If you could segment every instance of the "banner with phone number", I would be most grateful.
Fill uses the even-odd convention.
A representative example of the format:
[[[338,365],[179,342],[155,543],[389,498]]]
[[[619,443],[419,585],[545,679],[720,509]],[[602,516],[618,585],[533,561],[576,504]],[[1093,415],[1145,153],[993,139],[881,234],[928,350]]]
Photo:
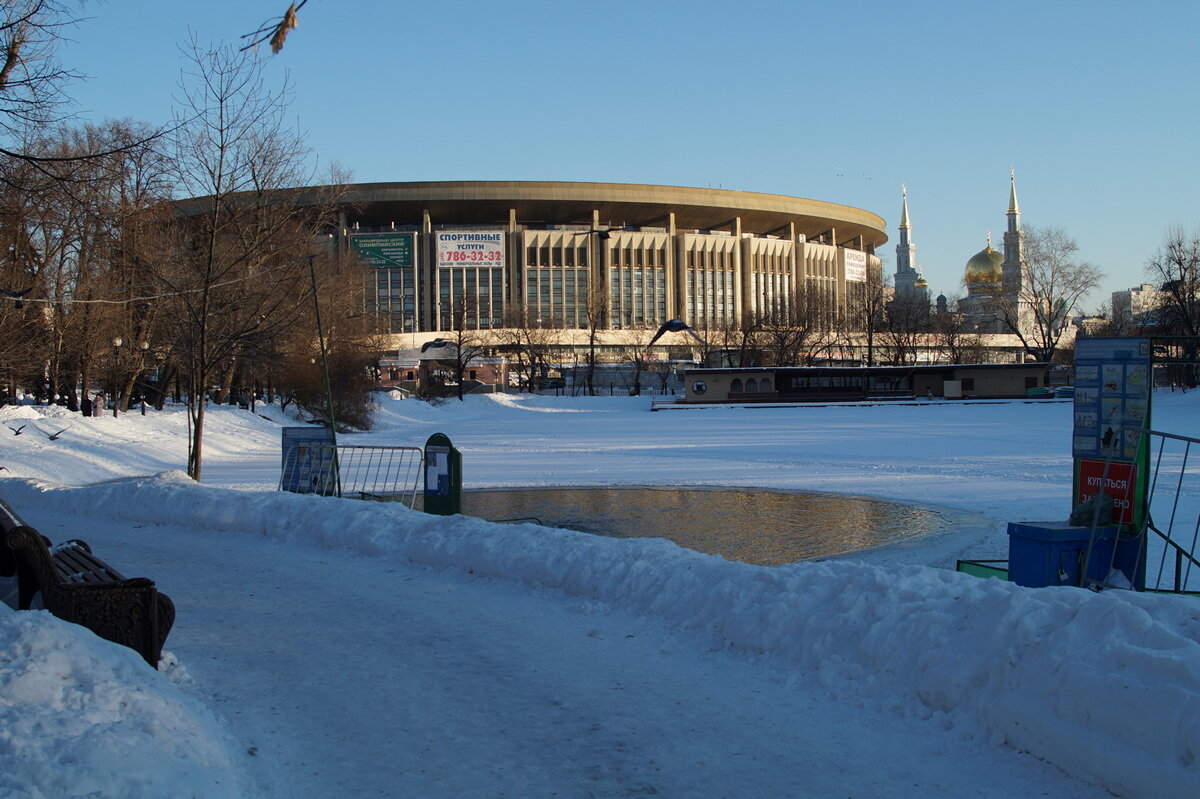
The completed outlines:
[[[442,268],[503,268],[505,264],[505,250],[504,231],[444,231],[436,233],[436,249],[437,267]]]

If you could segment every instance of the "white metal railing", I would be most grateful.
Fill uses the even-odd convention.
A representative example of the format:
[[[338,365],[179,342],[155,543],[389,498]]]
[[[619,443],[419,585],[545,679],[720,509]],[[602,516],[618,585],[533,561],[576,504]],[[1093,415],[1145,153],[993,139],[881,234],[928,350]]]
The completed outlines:
[[[286,485],[296,492],[382,501],[399,501],[413,508],[420,481],[423,451],[420,447],[399,446],[317,445],[290,450],[285,458],[279,486],[282,491]]]

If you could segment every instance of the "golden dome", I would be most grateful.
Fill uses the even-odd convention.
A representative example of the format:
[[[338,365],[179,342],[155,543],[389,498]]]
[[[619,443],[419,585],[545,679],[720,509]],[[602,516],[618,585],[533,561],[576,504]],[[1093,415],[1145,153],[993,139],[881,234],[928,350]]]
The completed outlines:
[[[1003,277],[1002,266],[1004,259],[1003,255],[991,247],[990,240],[987,246],[968,260],[964,276],[964,283],[968,286],[974,286],[984,284],[1002,284]]]

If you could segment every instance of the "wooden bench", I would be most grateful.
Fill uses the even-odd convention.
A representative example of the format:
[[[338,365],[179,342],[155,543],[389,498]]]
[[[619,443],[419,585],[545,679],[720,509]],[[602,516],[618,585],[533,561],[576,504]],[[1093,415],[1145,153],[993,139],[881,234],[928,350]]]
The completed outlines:
[[[157,668],[162,649],[175,617],[174,605],[169,597],[158,592],[153,581],[146,578],[126,578],[109,565],[95,556],[85,541],[73,540],[53,545],[35,529],[26,524],[0,499],[0,529],[3,533],[3,544],[0,548],[0,575],[18,577],[18,609],[29,609],[35,596],[41,594],[43,607],[59,618],[85,626],[99,636],[135,650],[153,667]]]

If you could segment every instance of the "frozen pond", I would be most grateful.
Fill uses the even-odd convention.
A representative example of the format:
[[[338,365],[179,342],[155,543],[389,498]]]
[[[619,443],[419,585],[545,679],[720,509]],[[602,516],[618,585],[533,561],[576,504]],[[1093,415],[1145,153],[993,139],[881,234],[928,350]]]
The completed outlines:
[[[865,549],[940,530],[949,520],[933,509],[849,496],[734,488],[666,487],[480,489],[463,493],[463,513],[495,521],[524,520],[612,537],[661,537],[695,550],[753,564],[772,565]]]

